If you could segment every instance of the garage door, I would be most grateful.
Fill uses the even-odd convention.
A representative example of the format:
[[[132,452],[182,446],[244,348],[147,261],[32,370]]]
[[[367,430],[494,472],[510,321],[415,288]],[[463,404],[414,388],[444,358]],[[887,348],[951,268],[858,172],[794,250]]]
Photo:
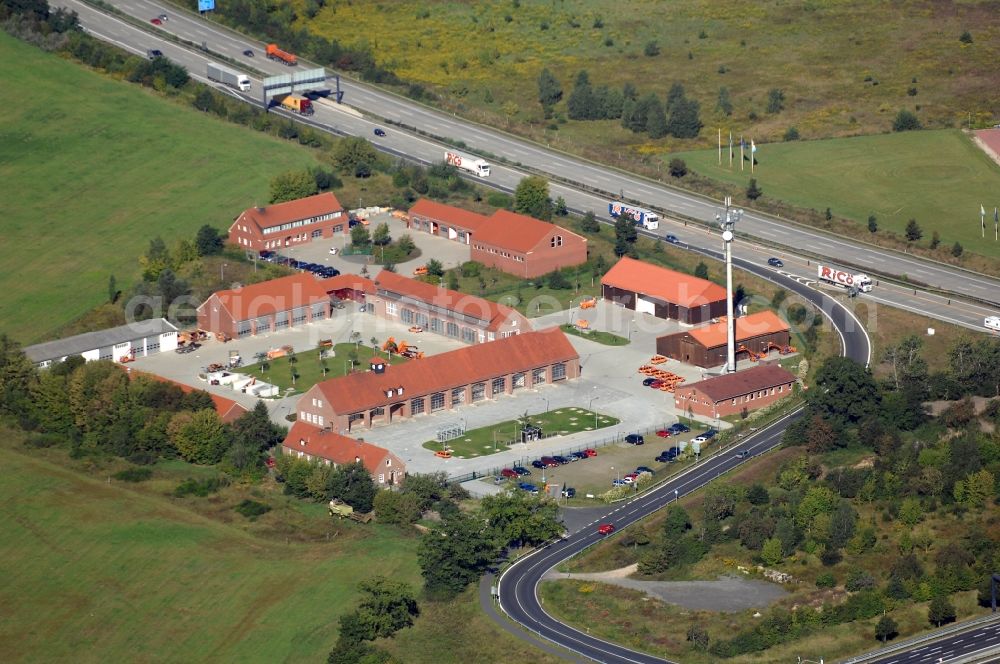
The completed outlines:
[[[640,313],[646,313],[655,315],[655,306],[653,302],[641,296],[637,296],[636,303],[636,311]]]

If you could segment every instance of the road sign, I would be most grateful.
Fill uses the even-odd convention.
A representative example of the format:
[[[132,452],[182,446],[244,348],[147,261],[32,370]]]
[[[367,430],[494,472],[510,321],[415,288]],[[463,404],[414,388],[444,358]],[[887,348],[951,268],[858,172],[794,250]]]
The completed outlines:
[[[324,68],[316,68],[292,74],[284,74],[269,76],[264,79],[262,88],[265,100],[275,96],[294,93],[301,93],[328,88],[326,81],[326,74]]]
[[[198,12],[213,11],[215,8],[215,0],[198,0]]]

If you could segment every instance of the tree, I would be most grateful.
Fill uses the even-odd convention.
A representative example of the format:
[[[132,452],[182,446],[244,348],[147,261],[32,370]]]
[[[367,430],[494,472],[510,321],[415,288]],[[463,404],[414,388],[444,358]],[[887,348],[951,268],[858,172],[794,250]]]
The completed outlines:
[[[391,239],[388,224],[384,222],[377,225],[374,230],[371,237],[371,242],[377,246],[383,246],[388,245],[391,241]]]
[[[396,491],[380,490],[374,498],[374,509],[379,523],[402,525],[406,525],[416,522],[420,517],[420,499],[415,494]]]
[[[950,601],[948,597],[944,595],[938,595],[931,599],[928,609],[928,620],[939,628],[942,624],[954,621],[956,617],[956,611],[954,606]]]
[[[263,452],[281,443],[286,435],[286,431],[271,421],[266,405],[263,401],[258,400],[253,409],[242,415],[232,423],[232,433],[234,441],[245,441],[259,452]]]
[[[404,234],[397,240],[397,247],[404,255],[409,256],[409,254],[413,252],[416,246],[412,238],[409,234]]]
[[[767,566],[774,566],[780,564],[784,558],[783,546],[781,540],[776,537],[766,539],[761,549],[761,559]]]
[[[688,171],[685,160],[678,158],[674,158],[670,160],[668,167],[669,173],[673,178],[683,178],[687,173]]]
[[[408,584],[391,581],[382,575],[359,583],[359,589],[363,594],[357,612],[362,633],[366,636],[365,640],[373,640],[377,638],[388,638],[401,629],[412,626],[415,617],[419,615],[419,608],[412,590]]]
[[[694,276],[703,279],[708,279],[709,275],[708,266],[701,260],[696,267],[694,272]]]
[[[555,215],[563,217],[567,216],[569,212],[567,203],[563,197],[559,196],[555,201],[553,210]]]
[[[534,545],[552,539],[565,530],[558,520],[558,506],[554,501],[533,497],[522,491],[512,491],[485,497],[481,500],[479,514],[489,525],[495,539],[503,546],[514,545]]]
[[[32,412],[31,393],[37,383],[38,375],[32,363],[23,352],[19,344],[5,334],[0,334],[0,414],[7,414],[19,419],[25,417]]]
[[[678,82],[674,82],[668,92],[666,99],[665,110],[669,113],[673,111],[677,104],[685,99],[685,90],[682,84]]]
[[[686,640],[691,643],[696,649],[704,651],[708,649],[709,643],[709,636],[706,630],[699,625],[692,625],[688,630],[686,636]]]
[[[215,106],[215,97],[213,93],[209,88],[202,86],[196,94],[192,103],[195,108],[204,112],[209,112],[213,110]]]
[[[371,243],[371,236],[367,226],[363,224],[359,223],[352,227],[350,231],[351,239],[351,243],[354,247],[361,248],[367,248]]]
[[[660,48],[656,40],[652,40],[647,42],[644,48],[644,54],[648,57],[654,57],[660,54]]]
[[[826,360],[817,373],[814,388],[809,390],[807,400],[811,409],[822,417],[845,423],[855,423],[879,410],[879,390],[869,370],[860,364],[846,357],[833,357]]]
[[[755,178],[751,178],[748,184],[746,191],[746,196],[749,200],[754,201],[761,197],[763,193],[759,187]]]
[[[615,240],[614,251],[617,256],[622,256],[628,253],[633,244],[636,242],[638,235],[635,223],[628,216],[623,214],[617,218],[614,225],[615,233]]]
[[[431,259],[427,262],[426,267],[429,275],[440,277],[444,275],[444,269],[443,265],[439,260],[435,259]]]
[[[739,497],[739,489],[732,485],[710,484],[705,491],[703,505],[703,511],[706,519],[721,521],[734,514]]]
[[[144,255],[140,257],[139,262],[143,269],[142,276],[145,281],[155,281],[161,272],[169,266],[170,262],[170,257],[165,243],[159,235],[149,241],[149,245]]]
[[[666,539],[677,539],[684,535],[693,526],[689,515],[684,508],[677,505],[670,506],[666,513],[663,525],[663,534]]]
[[[570,119],[581,120],[591,119],[594,107],[593,98],[593,91],[586,71],[580,71],[577,76],[574,87],[567,101],[567,111]]]
[[[878,228],[877,220],[876,215],[872,214],[868,216],[867,225],[869,232],[873,234],[877,232]]]
[[[899,111],[892,124],[892,130],[896,132],[915,130],[921,129],[922,125],[915,114],[904,109]]]
[[[700,106],[697,101],[685,98],[681,98],[670,109],[667,124],[667,132],[677,138],[697,138],[703,125],[699,117]]]
[[[317,194],[318,190],[314,177],[307,169],[298,171],[289,171],[275,176],[270,183],[270,203],[275,204],[295,200]]]
[[[717,104],[716,108],[727,116],[731,116],[733,111],[733,105],[730,97],[730,93],[727,87],[724,86],[719,88]]]
[[[551,219],[552,213],[552,201],[549,195],[549,185],[547,180],[540,176],[529,176],[520,181],[515,191],[514,211],[536,218],[547,221]]]
[[[799,130],[795,127],[791,125],[786,131],[783,136],[783,140],[786,142],[796,141],[800,139],[800,134]]]
[[[341,172],[357,175],[359,166],[363,166],[368,170],[372,164],[379,164],[379,155],[374,146],[364,138],[354,136],[350,136],[338,140],[334,147],[334,160]]]
[[[921,239],[923,234],[922,230],[917,222],[913,217],[908,222],[905,231],[906,239],[911,242],[917,241]]]
[[[667,119],[662,105],[658,98],[654,95],[650,95],[646,104],[646,120],[645,129],[652,139],[662,138],[668,134]]]
[[[883,615],[875,626],[875,638],[885,644],[889,640],[895,637],[898,633],[898,625],[893,619],[886,615]]]
[[[551,107],[561,100],[563,93],[561,85],[549,69],[543,68],[539,75],[538,80],[539,102],[546,111],[550,111]]]
[[[961,43],[969,45],[973,43],[973,38],[970,32],[967,30],[961,34],[959,39]]]
[[[583,232],[590,233],[599,233],[601,226],[593,212],[588,210],[584,215],[579,226]]]
[[[460,287],[459,275],[457,270],[449,270],[446,274],[446,287],[450,290],[457,291]]]
[[[215,228],[205,224],[198,231],[196,236],[195,245],[198,255],[201,256],[216,255],[221,253],[224,247],[225,238]]]
[[[962,245],[961,245],[957,240],[952,247],[951,252],[952,255],[957,258],[962,256],[964,249]]]
[[[182,411],[172,417],[168,426],[168,434],[171,442],[185,460],[193,463],[205,465],[218,463],[223,457],[229,445],[229,439],[223,423],[214,409],[204,409],[193,413]]]
[[[783,110],[783,105],[785,98],[783,91],[776,88],[769,89],[768,95],[767,112],[770,114],[776,114]]]
[[[428,594],[444,599],[452,597],[463,591],[469,584],[477,580],[481,575],[495,560],[501,548],[494,536],[494,530],[477,516],[455,511],[444,517],[441,523],[433,527],[421,538],[418,550],[418,559]]]
[[[933,230],[932,237],[929,246],[931,250],[937,249],[940,244],[941,240],[940,241],[940,236],[937,230]]]
[[[572,287],[572,285],[567,279],[561,270],[556,270],[549,274],[547,279],[549,287],[557,290],[564,289],[568,289]]]
[[[770,501],[770,497],[767,489],[762,483],[756,482],[747,489],[746,498],[749,503],[753,505],[767,505]]]
[[[370,512],[373,508],[374,497],[377,490],[370,474],[361,462],[357,462],[338,467],[331,474],[328,485],[328,498],[333,499],[338,499],[351,506],[356,510],[363,513]]]

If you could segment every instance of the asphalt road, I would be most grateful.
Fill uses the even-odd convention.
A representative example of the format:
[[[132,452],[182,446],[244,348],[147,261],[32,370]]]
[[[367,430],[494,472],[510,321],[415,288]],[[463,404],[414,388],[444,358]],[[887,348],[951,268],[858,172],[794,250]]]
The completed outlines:
[[[513,163],[575,182],[613,197],[622,194],[628,200],[711,223],[719,212],[719,202],[675,189],[510,136],[502,132],[449,115],[393,94],[343,79],[344,103],[376,118],[463,142],[472,149],[498,155]],[[772,244],[796,249],[806,255],[823,256],[840,265],[854,265],[865,271],[888,275],[906,275],[909,280],[951,293],[1000,305],[1000,280],[858,242],[748,211],[739,223],[738,232]],[[308,67],[303,62],[295,69],[262,57],[264,45],[210,21],[151,0],[106,0],[122,11],[144,22],[164,12],[171,18],[159,28],[269,75],[287,73]],[[203,78],[207,54],[180,53],[185,49],[158,41],[151,35],[126,31],[105,16],[87,10],[79,0],[55,0],[54,4],[74,8],[91,31],[144,54],[147,48],[159,48],[169,57]],[[316,114],[342,131],[369,136],[374,142],[430,163],[443,159],[443,148],[438,144],[390,127],[385,138],[375,138],[372,133],[375,123],[363,119],[325,107]],[[562,196],[574,209],[594,211],[599,217],[607,217],[607,197],[587,195],[559,185],[553,185],[553,196]],[[511,190],[526,173],[493,163],[490,184]],[[257,56],[249,59],[241,53],[249,47]]]

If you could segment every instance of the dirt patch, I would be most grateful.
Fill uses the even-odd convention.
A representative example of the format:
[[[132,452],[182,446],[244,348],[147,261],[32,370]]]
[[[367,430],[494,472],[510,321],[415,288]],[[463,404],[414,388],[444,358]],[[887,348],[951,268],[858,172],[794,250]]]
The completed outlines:
[[[603,582],[644,592],[665,602],[688,609],[732,613],[753,609],[762,609],[787,595],[786,591],[776,584],[765,581],[734,576],[725,576],[713,581],[646,581],[629,578],[636,570],[637,564],[615,570],[593,573],[566,573],[551,571],[545,577],[549,579],[567,579]]]
[[[973,142],[987,155],[1000,166],[1000,129],[992,128],[994,129],[979,130],[973,133]]]

